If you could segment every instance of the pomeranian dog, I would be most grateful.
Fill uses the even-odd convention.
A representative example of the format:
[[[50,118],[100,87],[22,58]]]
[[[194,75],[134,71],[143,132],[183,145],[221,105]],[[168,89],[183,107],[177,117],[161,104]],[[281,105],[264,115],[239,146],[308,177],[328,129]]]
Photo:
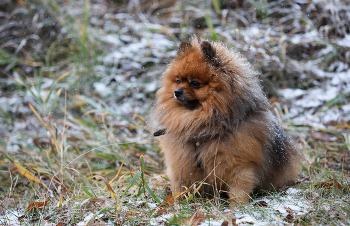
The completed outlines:
[[[157,91],[155,109],[153,119],[160,130],[153,134],[160,137],[160,145],[164,155],[167,169],[166,173],[171,182],[172,192],[177,193],[183,191],[197,181],[203,181],[202,191],[206,193],[227,193],[231,203],[248,203],[251,192],[256,192],[261,189],[270,189],[292,184],[299,174],[300,168],[300,154],[291,138],[280,126],[270,110],[270,104],[259,83],[258,74],[244,57],[226,48],[223,44],[209,41],[194,36],[187,42],[181,42],[176,57],[167,67],[162,77],[161,88]]]

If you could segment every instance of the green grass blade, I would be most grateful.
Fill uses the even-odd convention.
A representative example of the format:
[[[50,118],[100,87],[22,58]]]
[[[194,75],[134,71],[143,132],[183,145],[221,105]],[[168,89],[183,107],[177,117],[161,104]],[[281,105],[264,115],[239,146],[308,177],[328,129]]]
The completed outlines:
[[[81,189],[91,198],[97,198],[85,188],[82,186],[81,185]]]
[[[146,189],[154,200],[159,204],[163,204],[162,203],[160,200],[150,188],[147,183],[144,182],[144,185]]]
[[[123,194],[124,196],[130,188],[135,185],[135,184],[137,180],[137,178],[138,180],[141,174],[141,170],[140,172],[137,172],[132,179],[125,190]]]
[[[51,113],[53,111],[54,107],[55,107],[57,102],[62,90],[62,88],[58,90],[55,96],[55,98],[51,106],[50,111]]]
[[[3,49],[0,49],[0,65],[5,65],[10,64],[16,62],[17,62],[20,60],[12,54],[8,52]]]
[[[66,167],[66,168],[74,171],[78,173],[88,187],[89,187],[90,191],[88,191],[83,187],[81,186],[82,189],[92,198],[97,198],[97,196],[93,190],[90,183],[89,182],[80,172],[73,168],[70,168]]]
[[[221,13],[220,4],[220,0],[212,0],[214,7],[217,13],[220,14]]]
[[[142,154],[140,157],[141,161],[142,171],[141,170],[142,174],[142,181],[144,186],[151,196],[157,203],[161,204],[162,202],[160,200],[150,188],[146,182],[145,183],[144,176],[144,170],[145,168],[144,157]]]
[[[209,29],[212,34],[212,39],[216,41],[218,41],[218,38],[216,33],[213,27],[212,18],[211,20],[210,14],[209,16],[206,12],[204,16],[204,17]]]

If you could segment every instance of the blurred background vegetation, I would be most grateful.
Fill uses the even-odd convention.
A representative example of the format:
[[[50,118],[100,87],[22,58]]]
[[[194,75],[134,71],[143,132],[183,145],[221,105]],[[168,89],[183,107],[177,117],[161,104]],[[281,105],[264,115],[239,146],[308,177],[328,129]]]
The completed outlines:
[[[261,74],[261,81],[268,96],[275,107],[275,111],[281,122],[297,141],[306,156],[303,176],[310,175],[305,183],[323,182],[329,180],[342,182],[347,193],[344,197],[349,197],[350,143],[350,4],[348,0],[204,0],[197,1],[171,0],[61,0],[57,1],[33,0],[0,0],[0,181],[0,199],[12,196],[32,200],[48,197],[47,191],[40,190],[43,186],[56,193],[50,199],[62,204],[62,192],[69,197],[76,197],[82,192],[90,198],[95,197],[96,184],[91,185],[90,179],[97,175],[112,179],[119,170],[121,175],[126,175],[114,189],[127,187],[138,170],[157,181],[155,175],[162,175],[164,168],[159,148],[147,121],[151,116],[155,93],[159,86],[160,77],[166,65],[175,55],[178,44],[193,34],[223,43],[246,57]],[[163,192],[155,195],[162,197],[168,192],[168,185],[163,184]],[[145,155],[145,167],[140,167],[140,155]],[[323,217],[316,215],[312,218],[317,222]],[[68,222],[79,221],[71,218]]]

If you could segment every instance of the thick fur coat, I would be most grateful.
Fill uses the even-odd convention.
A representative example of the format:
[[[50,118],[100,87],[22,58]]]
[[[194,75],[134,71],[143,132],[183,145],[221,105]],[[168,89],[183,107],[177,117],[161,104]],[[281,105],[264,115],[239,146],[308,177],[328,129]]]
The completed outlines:
[[[171,182],[173,192],[177,193],[189,187],[196,181],[203,181],[211,185],[202,186],[202,190],[209,193],[218,191],[227,193],[233,203],[247,203],[249,199],[249,194],[260,189],[268,189],[285,186],[293,183],[297,177],[300,170],[300,155],[294,143],[286,132],[280,126],[275,117],[271,112],[269,102],[263,92],[258,79],[258,73],[254,70],[247,60],[240,55],[228,49],[222,44],[204,40],[193,36],[190,41],[181,43],[176,57],[168,66],[163,75],[161,87],[157,92],[155,111],[153,119],[161,130],[154,134],[160,136],[160,144],[164,155],[167,168],[166,172]]]

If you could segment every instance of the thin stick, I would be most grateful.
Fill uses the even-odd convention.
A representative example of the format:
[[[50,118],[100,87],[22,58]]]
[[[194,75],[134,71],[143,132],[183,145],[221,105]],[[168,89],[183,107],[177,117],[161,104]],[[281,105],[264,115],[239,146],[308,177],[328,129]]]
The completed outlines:
[[[180,182],[179,193],[181,193],[181,185],[182,179],[183,167],[182,167],[180,179]],[[179,200],[180,200],[180,199],[179,198]],[[180,201],[179,202],[180,204]]]

